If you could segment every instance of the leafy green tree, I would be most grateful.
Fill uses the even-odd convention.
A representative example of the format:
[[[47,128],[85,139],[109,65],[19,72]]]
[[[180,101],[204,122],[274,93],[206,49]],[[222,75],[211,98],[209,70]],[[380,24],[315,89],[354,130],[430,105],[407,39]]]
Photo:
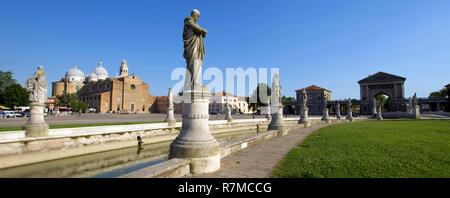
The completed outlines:
[[[378,102],[379,103],[382,105],[382,109],[387,110],[389,111],[391,108],[391,102],[392,104],[391,98],[383,94],[379,94],[381,95],[376,95],[375,98]]]
[[[441,89],[441,90],[430,93],[429,98],[444,98],[448,95],[448,91],[447,88],[445,88]]]
[[[13,79],[13,75],[12,72],[6,72],[0,71],[0,105],[3,105],[12,108],[15,106],[23,106],[28,105],[28,94],[25,88],[24,88]]]
[[[283,106],[291,105],[295,105],[296,101],[297,100],[293,97],[289,96],[290,97],[282,96],[282,102]]]
[[[24,106],[28,105],[29,101],[28,100],[28,94],[25,88],[18,84],[12,84],[4,89],[0,94],[0,104],[4,104],[6,106],[10,108],[12,108],[16,106]]]
[[[78,110],[85,111],[88,107],[88,105],[83,102],[78,98],[77,94],[70,94],[64,93],[64,94],[56,98],[58,99],[57,105],[59,106],[63,106],[72,108],[75,111],[80,111]]]
[[[249,105],[251,108],[256,109],[259,107],[268,105],[267,102],[270,98],[271,92],[271,88],[265,83],[259,83],[255,89],[250,97],[249,102],[250,100]]]
[[[0,93],[2,92],[8,87],[14,84],[18,84],[17,83],[15,79],[13,79],[12,74],[13,76],[12,72],[9,71],[7,72],[0,71]]]
[[[293,114],[295,113],[295,109],[296,99],[294,97],[290,97],[282,96],[281,102],[282,100],[282,104],[284,107],[284,114]]]

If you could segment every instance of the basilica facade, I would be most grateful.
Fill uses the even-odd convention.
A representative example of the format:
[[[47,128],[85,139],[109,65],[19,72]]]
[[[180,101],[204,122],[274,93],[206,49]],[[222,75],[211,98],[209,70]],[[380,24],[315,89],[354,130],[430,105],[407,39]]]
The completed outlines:
[[[64,93],[71,94],[76,93],[81,101],[87,104],[91,108],[95,108],[99,112],[105,113],[108,112],[119,112],[132,113],[149,112],[155,98],[150,94],[149,90],[150,86],[134,74],[129,75],[128,70],[128,64],[126,60],[123,60],[120,65],[120,72],[119,76],[113,77],[109,77],[108,72],[104,66],[102,61],[100,61],[95,69],[86,76],[85,76],[83,72],[75,66],[66,72],[65,76],[59,81],[52,83],[52,94],[55,98],[64,94]]]

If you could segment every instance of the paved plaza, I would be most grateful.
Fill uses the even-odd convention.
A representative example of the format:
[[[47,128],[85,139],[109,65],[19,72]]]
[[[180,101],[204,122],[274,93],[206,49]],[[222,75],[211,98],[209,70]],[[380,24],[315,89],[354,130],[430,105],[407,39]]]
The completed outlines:
[[[221,169],[213,173],[206,174],[192,175],[187,177],[200,178],[261,178],[270,177],[272,170],[283,157],[293,148],[306,138],[311,133],[325,126],[325,124],[320,124],[307,128],[301,128],[290,131],[288,135],[284,136],[279,136],[270,140],[251,146],[247,148],[231,154],[221,159]]]

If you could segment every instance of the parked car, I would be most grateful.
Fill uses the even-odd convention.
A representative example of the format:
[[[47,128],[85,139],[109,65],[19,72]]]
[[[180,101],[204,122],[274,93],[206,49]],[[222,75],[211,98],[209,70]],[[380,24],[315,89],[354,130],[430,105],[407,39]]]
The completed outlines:
[[[23,117],[23,114],[20,112],[14,112],[15,117]]]
[[[16,116],[15,112],[11,111],[3,111],[3,117],[6,118],[15,118]]]
[[[20,113],[22,116],[23,117],[29,117],[29,111],[22,111],[24,112],[20,112]]]

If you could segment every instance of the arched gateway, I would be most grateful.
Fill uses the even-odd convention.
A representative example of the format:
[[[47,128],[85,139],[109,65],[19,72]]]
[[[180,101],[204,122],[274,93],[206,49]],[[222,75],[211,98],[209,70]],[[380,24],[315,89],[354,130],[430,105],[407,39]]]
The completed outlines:
[[[361,99],[360,114],[369,115],[373,113],[373,98],[379,94],[383,94],[389,96],[391,104],[391,108],[388,110],[393,112],[398,111],[403,111],[403,107],[405,100],[404,87],[404,83],[406,78],[382,72],[377,73],[372,75],[357,82],[360,84],[360,95]]]

